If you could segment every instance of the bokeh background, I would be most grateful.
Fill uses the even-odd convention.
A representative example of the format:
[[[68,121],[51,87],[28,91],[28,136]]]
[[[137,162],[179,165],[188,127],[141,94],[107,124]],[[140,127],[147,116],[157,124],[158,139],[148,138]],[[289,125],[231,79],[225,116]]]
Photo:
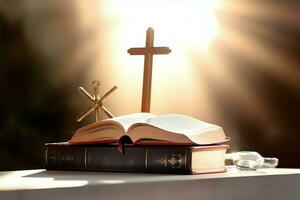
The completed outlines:
[[[0,148],[0,170],[42,168],[43,143],[52,142],[67,141],[78,128],[92,122],[95,116],[90,116],[81,123],[76,122],[76,116],[89,107],[89,102],[76,89],[83,85],[87,90],[92,91],[91,81],[98,79],[101,83],[100,91],[102,95],[116,84],[120,88],[103,103],[115,116],[140,111],[143,67],[143,57],[127,55],[127,48],[144,45],[146,28],[152,26],[155,31],[155,46],[168,46],[173,50],[170,55],[155,56],[154,61],[151,111],[156,114],[181,113],[221,125],[231,138],[230,151],[246,150],[257,151],[263,155],[279,157],[280,167],[300,167],[298,151],[300,128],[300,20],[300,1],[217,0],[203,1],[190,0],[182,1],[92,0],[83,1],[79,0],[0,0]]]

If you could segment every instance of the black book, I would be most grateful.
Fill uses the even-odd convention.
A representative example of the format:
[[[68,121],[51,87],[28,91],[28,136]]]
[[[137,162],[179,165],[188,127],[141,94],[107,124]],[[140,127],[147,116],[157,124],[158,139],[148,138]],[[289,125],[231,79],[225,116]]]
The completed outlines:
[[[229,146],[224,144],[205,146],[151,146],[147,145],[143,146],[139,145],[124,146],[124,154],[121,154],[118,149],[118,145],[111,144],[101,145],[71,145],[68,143],[50,143],[45,144],[44,159],[44,167],[48,170],[65,170],[88,171],[124,172],[162,173],[187,174],[208,173],[221,172],[225,171],[225,153],[228,147]]]

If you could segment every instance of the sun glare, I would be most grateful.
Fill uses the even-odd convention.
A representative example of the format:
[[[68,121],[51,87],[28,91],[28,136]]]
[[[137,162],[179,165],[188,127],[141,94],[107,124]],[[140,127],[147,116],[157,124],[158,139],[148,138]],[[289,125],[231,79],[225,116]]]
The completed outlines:
[[[132,1],[120,1],[114,0],[112,4],[116,12],[119,17],[120,23],[124,29],[127,40],[131,40],[131,37],[136,38],[135,33],[139,33],[146,30],[147,27],[152,27],[167,36],[169,39],[161,38],[160,42],[167,42],[172,41],[172,44],[177,46],[184,47],[187,45],[203,49],[209,46],[216,37],[218,33],[218,23],[215,15],[215,11],[218,5],[218,0],[209,0],[195,1],[189,0],[180,2],[176,1],[165,1],[163,2],[155,1],[150,4],[145,2],[144,3]]]
[[[183,1],[175,0],[161,1],[157,0],[149,1],[127,0],[112,0],[106,2],[105,6],[100,13],[107,16],[103,18],[110,21],[106,31],[110,31],[107,42],[105,53],[108,57],[109,63],[106,64],[111,66],[107,71],[114,74],[112,79],[119,86],[119,90],[115,97],[121,99],[125,96],[127,102],[131,102],[125,107],[118,108],[119,115],[121,114],[140,110],[143,70],[143,56],[138,56],[132,57],[127,53],[127,49],[134,47],[142,47],[145,45],[146,31],[148,27],[152,27],[155,31],[154,42],[154,46],[167,46],[171,48],[172,52],[168,55],[155,55],[153,62],[152,92],[151,103],[151,112],[158,114],[170,112],[176,112],[189,113],[193,116],[197,112],[194,107],[189,105],[178,107],[178,102],[188,102],[192,101],[199,102],[199,97],[198,92],[204,92],[197,87],[193,87],[198,83],[198,78],[193,75],[194,71],[191,65],[189,52],[194,51],[205,54],[213,42],[217,38],[219,31],[219,26],[216,15],[219,4],[219,0],[187,0]],[[169,96],[176,96],[177,101],[172,104],[166,97],[166,93]],[[136,95],[127,96],[128,88],[131,88],[131,93]],[[109,80],[103,73],[97,72],[96,74],[103,74],[103,80]],[[208,104],[202,100],[201,107]],[[179,96],[177,90],[182,91]]]

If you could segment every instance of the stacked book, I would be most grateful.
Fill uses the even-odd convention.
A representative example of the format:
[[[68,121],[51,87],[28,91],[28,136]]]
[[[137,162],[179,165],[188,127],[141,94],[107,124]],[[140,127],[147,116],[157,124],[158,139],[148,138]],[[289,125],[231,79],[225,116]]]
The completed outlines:
[[[127,172],[162,173],[191,174],[225,172],[225,154],[228,147],[228,139],[220,126],[201,121],[185,115],[173,114],[157,116],[149,113],[136,113],[97,122],[84,127],[78,130],[68,142],[60,143],[49,143],[45,145],[44,158],[44,165],[47,170],[69,170],[92,171]]]

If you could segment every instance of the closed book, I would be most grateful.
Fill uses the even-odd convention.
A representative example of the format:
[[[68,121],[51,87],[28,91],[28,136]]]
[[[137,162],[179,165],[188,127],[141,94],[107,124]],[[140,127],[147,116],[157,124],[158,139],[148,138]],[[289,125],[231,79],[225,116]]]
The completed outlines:
[[[147,145],[143,146],[139,145],[125,145],[125,153],[121,154],[118,149],[118,145],[111,144],[103,145],[72,145],[68,143],[50,143],[45,144],[44,159],[44,167],[48,170],[62,170],[95,171],[118,172],[132,172],[155,173],[191,174],[221,172],[225,171],[225,155],[228,145],[223,144],[206,146],[153,146]]]

